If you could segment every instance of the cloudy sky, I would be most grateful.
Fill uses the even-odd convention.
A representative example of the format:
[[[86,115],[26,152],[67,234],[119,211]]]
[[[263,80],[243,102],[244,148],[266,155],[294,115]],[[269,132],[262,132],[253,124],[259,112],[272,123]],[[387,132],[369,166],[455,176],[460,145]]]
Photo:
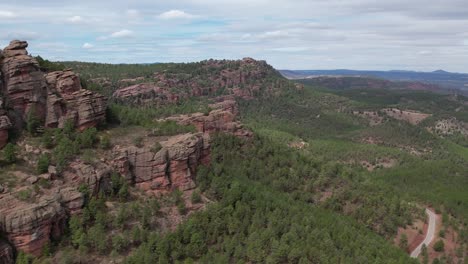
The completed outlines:
[[[179,0],[168,1],[148,0],[129,1],[63,0],[30,0],[12,1],[0,0],[0,47],[6,46],[11,39],[24,39],[30,43],[29,52],[53,60],[74,60],[116,63],[178,62],[197,61],[210,58],[236,59],[248,56],[258,59],[264,59],[277,68],[284,69],[394,69],[432,71],[438,69],[468,73],[468,0],[389,0],[385,1],[363,0]]]

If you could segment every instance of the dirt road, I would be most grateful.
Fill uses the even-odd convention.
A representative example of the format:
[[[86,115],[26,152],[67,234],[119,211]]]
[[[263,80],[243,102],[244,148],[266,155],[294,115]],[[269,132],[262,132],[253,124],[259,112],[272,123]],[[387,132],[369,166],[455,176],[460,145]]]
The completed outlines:
[[[436,222],[436,214],[432,211],[430,209],[426,208],[426,214],[428,215],[428,219],[429,221],[427,233],[425,239],[411,252],[410,256],[414,258],[416,258],[420,255],[423,244],[427,246],[431,243],[435,236]]]

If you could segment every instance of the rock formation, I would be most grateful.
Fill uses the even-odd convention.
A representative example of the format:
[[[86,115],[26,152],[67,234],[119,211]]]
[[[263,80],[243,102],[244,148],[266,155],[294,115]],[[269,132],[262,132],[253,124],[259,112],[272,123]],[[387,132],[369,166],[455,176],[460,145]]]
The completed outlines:
[[[209,60],[191,65],[187,65],[186,69],[180,69],[179,73],[165,72],[155,72],[152,79],[138,79],[139,82],[146,82],[125,87],[121,87],[114,92],[113,97],[129,100],[130,99],[139,100],[144,102],[157,101],[163,103],[174,102],[191,97],[210,96],[217,94],[228,94],[249,99],[260,93],[262,89],[274,89],[279,87],[283,84],[275,83],[269,83],[265,77],[278,74],[275,70],[264,61],[259,61],[249,58],[245,58],[242,60],[235,61],[217,60]],[[120,84],[124,84],[128,82],[120,82]]]
[[[0,62],[3,75],[3,91],[5,98],[6,107],[14,110],[14,116],[9,117],[15,119],[11,121],[18,127],[22,127],[29,111],[34,111],[34,113],[39,120],[44,120],[46,112],[46,104],[47,90],[43,76],[43,74],[40,70],[38,62],[33,57],[29,56],[26,50],[27,42],[23,41],[14,40],[4,49],[3,54],[4,58]]]
[[[8,141],[8,129],[11,128],[11,124],[9,119],[5,111],[0,109],[0,149],[4,147]]]
[[[64,188],[66,189],[53,189],[50,193],[40,197],[38,201],[28,202],[20,200],[15,193],[8,193],[0,195],[0,232],[5,233],[8,240],[16,249],[38,256],[41,254],[42,249],[50,240],[50,238],[56,238],[63,233],[66,221],[68,215],[74,213],[82,207],[84,202],[84,196],[75,189]]]
[[[107,187],[106,184],[110,179],[112,171],[111,167],[103,163],[99,162],[93,165],[85,164],[79,161],[75,161],[70,164],[68,170],[63,173],[64,179],[68,182],[72,182],[74,186],[79,186],[84,183],[88,187],[92,194],[98,194],[101,190],[105,191]]]
[[[24,41],[13,40],[0,54],[0,94],[4,94],[0,101],[0,149],[4,146],[8,139],[8,130],[12,125],[19,129],[23,128],[30,113],[42,124],[48,127],[62,127],[66,120],[73,120],[76,127],[80,130],[95,126],[105,119],[106,98],[99,94],[82,89],[79,78],[76,74],[69,70],[52,72],[45,75],[40,69],[38,62],[33,57],[29,56],[26,50],[28,43]]]
[[[164,119],[174,121],[181,125],[194,125],[198,132],[200,132],[212,134],[218,132],[230,133],[231,134],[242,137],[252,137],[252,132],[246,129],[244,129],[241,123],[236,121],[236,118],[238,114],[237,103],[233,100],[226,100],[221,102],[209,105],[212,110],[207,115],[202,113],[197,113],[186,115],[175,116]]]
[[[205,135],[201,133],[193,134],[189,133],[171,137],[165,141],[160,142],[162,148],[156,152],[149,147],[138,148],[132,147],[121,149],[117,149],[113,152],[120,153],[114,162],[117,171],[124,171],[129,172],[131,181],[138,187],[149,193],[158,194],[165,193],[175,189],[178,189],[183,191],[195,188],[195,172],[198,165],[209,163],[209,138]]]
[[[47,112],[46,127],[63,127],[66,120],[74,120],[76,127],[81,131],[87,128],[96,126],[97,124],[105,119],[106,101],[105,97],[97,93],[82,89],[78,76],[70,70],[58,71],[49,73],[45,76],[49,91],[47,101]]]

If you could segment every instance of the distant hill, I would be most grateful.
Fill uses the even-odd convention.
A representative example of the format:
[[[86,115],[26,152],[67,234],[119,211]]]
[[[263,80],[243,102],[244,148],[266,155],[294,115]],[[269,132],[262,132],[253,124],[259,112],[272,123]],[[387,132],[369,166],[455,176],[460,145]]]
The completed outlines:
[[[423,82],[437,85],[450,93],[457,93],[468,94],[468,74],[447,72],[442,70],[437,70],[433,72],[399,71],[401,70],[383,71],[366,71],[354,70],[338,69],[336,70],[280,70],[280,73],[288,79],[307,79],[320,76],[349,77],[369,77],[380,78],[392,81],[400,81]]]
[[[333,90],[365,89],[369,88],[372,89],[396,89],[422,91],[429,91],[441,94],[459,94],[468,95],[468,91],[464,91],[453,88],[445,88],[435,84],[417,81],[393,81],[372,77],[353,77],[343,76],[345,77],[337,76],[319,76],[303,79],[296,79],[296,81],[307,85],[311,85],[325,88]]]

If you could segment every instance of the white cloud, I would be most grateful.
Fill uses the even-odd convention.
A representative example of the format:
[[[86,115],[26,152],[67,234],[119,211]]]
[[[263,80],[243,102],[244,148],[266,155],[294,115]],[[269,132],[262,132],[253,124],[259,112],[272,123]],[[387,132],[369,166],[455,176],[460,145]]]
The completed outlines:
[[[80,16],[76,16],[78,15],[74,16],[73,16],[67,19],[68,22],[73,23],[80,23],[84,22],[84,19]]]
[[[82,48],[86,49],[90,49],[94,47],[94,45],[89,43],[84,43],[82,47]]]
[[[112,38],[125,38],[132,37],[134,34],[134,32],[130,30],[124,29],[122,29],[122,30],[114,32],[109,36]]]
[[[14,12],[2,10],[0,10],[0,19],[5,18],[14,18],[18,16],[14,13]]]
[[[196,17],[193,15],[180,10],[171,10],[160,14],[158,17],[162,19],[188,19]]]

